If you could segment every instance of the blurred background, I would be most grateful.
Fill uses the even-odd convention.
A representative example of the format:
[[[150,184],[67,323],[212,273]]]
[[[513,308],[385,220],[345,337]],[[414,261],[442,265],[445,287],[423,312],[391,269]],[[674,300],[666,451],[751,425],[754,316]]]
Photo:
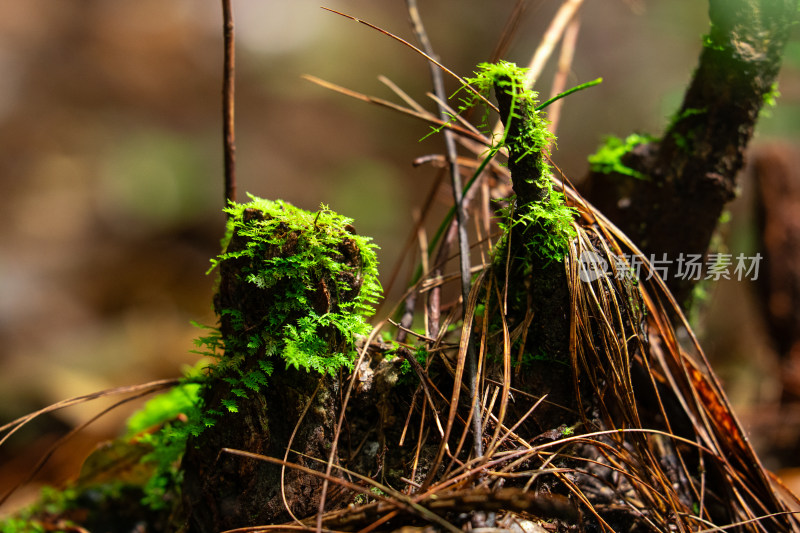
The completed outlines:
[[[0,425],[59,400],[108,388],[179,376],[183,365],[195,363],[192,320],[213,325],[211,303],[213,276],[204,275],[223,235],[221,109],[222,36],[219,0],[3,0],[0,9]],[[430,109],[428,65],[410,50],[368,28],[321,9],[317,0],[234,0],[237,44],[236,128],[239,199],[247,192],[315,210],[321,202],[354,219],[359,233],[375,237],[385,277],[392,270],[436,170],[411,167],[413,158],[443,151],[437,135],[420,142],[429,127],[419,122],[330,92],[299,78],[308,73],[368,94],[396,99],[376,78],[384,74]],[[587,0],[580,15],[582,21],[569,86],[603,76],[604,84],[567,98],[562,112],[555,160],[576,184],[587,171],[586,158],[608,134],[660,133],[677,107],[694,68],[708,24],[705,1]],[[771,451],[776,438],[796,443],[797,435],[778,432],[783,425],[800,425],[800,415],[781,409],[781,366],[751,281],[734,281],[707,287],[708,297],[695,323],[733,401],[770,467],[783,469],[799,465]],[[437,53],[451,70],[466,76],[493,51],[515,1],[441,0],[421,3],[421,12]],[[25,475],[56,438],[110,404],[96,401],[54,413],[29,426],[0,449],[0,492]],[[753,150],[775,148],[796,161],[800,136],[800,40],[795,36],[787,49],[777,106],[759,124]],[[101,418],[59,450],[28,489],[19,492],[5,510],[30,497],[39,483],[58,483],[76,474],[81,460],[102,440],[118,435],[134,404]],[[752,254],[759,247],[750,173],[744,173],[741,193],[722,236],[730,252]],[[325,6],[356,15],[413,41],[403,1],[325,0]],[[531,0],[506,59],[526,65],[560,2]],[[556,58],[552,58],[536,88],[548,96]],[[439,210],[447,207],[448,191],[441,191]]]

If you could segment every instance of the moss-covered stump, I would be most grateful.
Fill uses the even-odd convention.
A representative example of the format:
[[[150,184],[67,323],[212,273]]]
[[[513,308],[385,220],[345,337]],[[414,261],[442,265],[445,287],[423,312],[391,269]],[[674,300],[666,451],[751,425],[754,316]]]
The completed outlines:
[[[183,460],[182,521],[187,531],[218,531],[251,525],[283,522],[291,519],[286,507],[300,517],[316,511],[322,478],[262,461],[221,452],[227,448],[283,459],[289,446],[293,450],[287,460],[317,470],[322,470],[330,452],[340,407],[337,372],[352,365],[355,355],[355,335],[368,331],[363,316],[378,293],[375,257],[368,239],[356,235],[348,220],[325,209],[311,214],[285,204],[254,199],[250,204],[229,207],[229,234],[226,249],[216,262],[220,273],[219,288],[213,302],[220,321],[222,355],[200,395],[208,427],[188,440]]]
[[[547,129],[548,123],[538,107],[537,93],[524,87],[525,71],[512,63],[480,64],[476,77],[469,80],[487,98],[493,91],[505,129],[500,144],[508,150],[508,162],[514,195],[509,201],[509,207],[501,224],[505,233],[495,254],[493,275],[508,294],[502,303],[489,308],[490,316],[498,317],[503,314],[510,330],[524,331],[511,348],[522,355],[516,362],[514,386],[538,396],[547,395],[550,401],[536,410],[529,419],[535,424],[531,431],[546,432],[563,425],[572,426],[579,422],[582,407],[575,403],[574,374],[570,358],[570,333],[571,309],[565,260],[576,233],[572,226],[575,211],[566,204],[563,194],[552,187],[551,169],[546,160],[555,137]]]

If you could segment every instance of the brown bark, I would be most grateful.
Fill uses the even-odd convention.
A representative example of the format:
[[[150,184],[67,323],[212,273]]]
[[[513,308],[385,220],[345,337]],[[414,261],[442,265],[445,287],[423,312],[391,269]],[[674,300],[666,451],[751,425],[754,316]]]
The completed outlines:
[[[334,429],[340,410],[338,395],[338,379],[286,366],[282,360],[275,358],[275,365],[268,385],[256,392],[250,391],[247,398],[237,398],[238,412],[228,414],[197,437],[189,440],[181,467],[184,473],[182,513],[186,531],[215,532],[250,525],[281,522],[290,520],[281,492],[281,468],[276,465],[222,453],[224,447],[283,459],[294,430],[291,448],[298,453],[289,454],[290,461],[315,470],[323,470],[333,441]],[[271,310],[287,298],[284,285],[279,283],[265,290],[245,281],[252,259],[245,257],[223,260],[220,266],[220,286],[214,300],[227,359],[237,357],[243,343],[241,339],[255,332],[263,331],[269,322]],[[286,503],[293,512],[301,516],[312,515],[318,505],[322,478],[287,467],[284,481]],[[322,270],[312,285],[317,288],[304,295],[318,313],[338,308],[339,303],[350,300],[358,294],[360,283],[353,279],[350,293],[337,293],[328,275]],[[220,409],[222,399],[234,397],[226,378],[238,379],[241,374],[236,370],[222,365],[215,370],[213,379],[202,393],[203,406]],[[338,261],[358,272],[361,256],[351,240],[343,236]],[[298,236],[289,234],[282,246],[273,246],[264,253],[264,260],[278,256],[289,258],[296,253]],[[227,249],[228,253],[243,250],[248,247],[249,237],[235,233]],[[245,372],[256,367],[266,352],[263,346],[255,357],[248,355],[240,368]],[[256,209],[246,209],[243,215],[245,221],[259,221],[265,215]],[[332,332],[327,340],[332,350],[341,340]],[[230,310],[236,311],[242,322],[236,324]],[[283,329],[278,325],[276,335]]]
[[[590,173],[586,196],[640,247],[648,258],[662,259],[666,255],[670,268],[666,283],[680,303],[687,304],[695,281],[676,277],[677,262],[681,254],[705,254],[725,204],[734,198],[737,185],[736,177],[743,164],[745,151],[766,96],[772,90],[779,70],[782,52],[797,14],[798,0],[709,0],[711,29],[705,40],[698,66],[679,110],[662,138],[639,146],[627,154],[622,163],[645,175],[645,180],[619,174]]]
[[[775,413],[781,420],[761,416],[755,421],[757,434],[766,436],[762,449],[783,464],[793,464],[800,453],[800,425],[792,414],[800,409],[800,157],[794,147],[780,144],[773,144],[759,149],[754,153],[750,176],[755,180],[756,201],[755,208],[758,226],[758,251],[762,256],[756,284],[760,298],[764,320],[779,361],[779,371],[781,386],[780,404]]]
[[[579,422],[582,406],[577,405],[573,384],[574,370],[569,363],[571,307],[564,262],[542,257],[526,248],[538,233],[547,232],[550,228],[541,224],[523,220],[512,229],[507,245],[510,249],[510,264],[506,266],[504,261],[495,266],[495,274],[498,280],[506,280],[508,297],[506,309],[493,309],[497,313],[504,313],[511,329],[523,325],[527,329],[525,347],[526,352],[537,355],[546,354],[544,358],[534,359],[523,372],[517,371],[517,386],[538,396],[547,395],[553,404],[540,407],[531,418],[535,423],[536,431],[543,432],[562,425],[572,425]],[[516,204],[513,217],[529,209],[535,204],[546,204],[550,201],[549,190],[541,185],[543,153],[523,153],[524,148],[511,144],[508,148],[508,162]],[[508,86],[495,85],[495,93],[502,122],[508,127],[508,139],[521,139],[532,126],[535,114],[535,102],[510,93],[510,82]]]
[[[767,325],[779,356],[789,365],[788,378],[792,380],[783,391],[796,401],[800,400],[800,311],[800,220],[800,158],[794,149],[779,145],[772,145],[758,150],[754,155],[752,176],[755,180],[757,194],[756,211],[760,239],[759,252],[763,255],[762,266],[757,279],[764,307]]]

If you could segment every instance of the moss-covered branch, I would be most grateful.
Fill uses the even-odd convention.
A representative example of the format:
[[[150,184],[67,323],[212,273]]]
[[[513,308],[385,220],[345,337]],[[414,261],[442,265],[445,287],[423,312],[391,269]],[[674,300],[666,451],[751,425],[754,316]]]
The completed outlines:
[[[619,168],[593,166],[587,196],[647,253],[661,259],[664,253],[674,267],[680,254],[705,254],[725,204],[735,196],[737,172],[742,168],[745,150],[751,138],[760,111],[774,90],[783,50],[798,13],[798,0],[709,0],[710,31],[703,39],[703,46],[698,65],[680,108],[662,137],[637,144],[621,155]],[[668,274],[667,283],[680,302],[688,302],[694,280],[676,278],[674,269]]]
[[[505,128],[500,139],[493,139],[496,144],[490,156],[503,146],[508,152],[508,167],[511,172],[514,194],[506,227],[517,226],[514,242],[527,248],[521,255],[539,258],[545,262],[562,260],[575,233],[571,226],[574,211],[565,205],[563,194],[553,190],[550,174],[551,170],[545,158],[550,154],[549,147],[556,139],[547,129],[547,123],[537,105],[538,93],[524,88],[525,70],[509,62],[501,61],[493,64],[487,63],[479,65],[476,76],[467,80],[477,92],[485,96],[494,91]],[[477,98],[467,98],[462,108],[472,106]]]

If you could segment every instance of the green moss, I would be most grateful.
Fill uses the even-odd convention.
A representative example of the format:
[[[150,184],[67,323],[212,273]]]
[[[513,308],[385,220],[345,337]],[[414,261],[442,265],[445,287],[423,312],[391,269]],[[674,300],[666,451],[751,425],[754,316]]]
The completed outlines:
[[[681,121],[690,117],[702,115],[706,114],[709,110],[705,107],[701,108],[687,108],[679,111],[674,114],[670,121],[669,129],[673,129],[674,126]]]
[[[668,128],[669,134],[676,146],[687,153],[692,151],[698,135],[705,128],[704,121],[695,119],[686,127],[678,126],[682,121],[707,114],[708,109],[704,107],[702,108],[688,108],[680,110],[673,115]]]
[[[197,382],[187,381],[181,385],[177,386],[165,393],[158,395],[147,402],[144,407],[132,415],[127,422],[127,438],[131,438],[145,431],[159,426],[180,416],[192,410],[197,403],[199,389],[201,385]],[[190,371],[189,377],[199,377],[199,366]]]
[[[474,77],[465,79],[484,99],[489,97],[493,88],[498,87],[512,96],[513,106],[510,119],[500,139],[492,139],[499,145],[505,147],[520,160],[531,155],[550,154],[550,145],[555,143],[556,138],[547,128],[548,123],[544,117],[544,113],[537,108],[538,100],[538,92],[524,88],[524,81],[527,70],[507,61],[500,61],[496,63],[480,63]],[[480,99],[474,92],[462,100],[462,109],[472,108]],[[543,158],[539,157],[537,163],[543,181],[548,181],[549,169]],[[489,110],[486,106],[481,126],[489,133]],[[510,136],[512,120],[517,120],[516,124],[519,134]]]
[[[356,357],[356,336],[369,334],[371,327],[367,321],[381,294],[375,250],[377,246],[367,237],[355,234],[351,220],[332,211],[323,205],[318,212],[306,211],[279,200],[271,201],[250,196],[251,201],[243,204],[232,203],[224,210],[229,216],[223,252],[213,260],[211,270],[230,268],[237,297],[222,299],[222,287],[215,304],[226,334],[214,329],[197,341],[200,353],[217,359],[209,368],[208,384],[220,379],[229,387],[230,394],[220,400],[220,404],[203,406],[199,417],[191,421],[188,429],[195,436],[225,416],[236,416],[243,401],[268,385],[275,364],[331,375],[343,368],[351,368]],[[358,255],[357,266],[342,259],[346,253]],[[321,294],[325,300],[321,310],[318,299]]]
[[[181,483],[180,461],[190,437],[197,436],[226,416],[236,416],[240,402],[268,385],[275,363],[331,375],[343,367],[351,368],[356,355],[355,336],[369,333],[368,317],[381,294],[374,245],[370,238],[354,234],[351,219],[338,215],[324,206],[317,212],[306,211],[281,201],[272,201],[251,197],[251,202],[240,204],[233,203],[225,210],[229,217],[222,253],[212,260],[210,272],[230,261],[238,261],[243,264],[238,282],[251,294],[273,294],[269,304],[264,300],[257,325],[250,323],[241,308],[218,308],[219,315],[234,331],[223,338],[219,328],[196,325],[206,330],[195,342],[198,354],[211,359],[213,363],[202,362],[188,372],[181,385],[152,399],[128,420],[127,437],[151,450],[141,461],[152,466],[154,472],[144,488],[144,504],[155,511],[170,506]],[[315,311],[310,297],[323,279],[329,282],[327,287],[337,294],[336,305],[322,313]],[[220,379],[230,388],[230,396],[221,399],[220,405],[202,405],[202,387],[215,385]],[[343,242],[353,242],[361,259],[357,271],[340,261]],[[243,249],[231,250],[233,235],[244,238],[247,244]],[[340,341],[333,348],[327,340],[333,335]],[[244,215],[256,209],[262,216],[252,218]],[[347,292],[351,297],[341,298]]]
[[[544,107],[561,98],[602,82],[600,78],[580,85],[562,93],[542,104],[537,104],[538,95],[535,91],[523,89],[526,70],[510,62],[501,61],[497,63],[483,63],[478,66],[474,77],[465,79],[466,83],[453,96],[463,92],[458,109],[459,114],[479,105],[483,105],[485,111],[479,127],[486,135],[492,135],[492,142],[486,155],[465,187],[464,194],[473,185],[489,163],[501,149],[507,148],[514,162],[519,163],[527,159],[532,161],[539,179],[530,179],[530,184],[543,190],[547,201],[541,202],[538,209],[531,209],[525,201],[517,210],[509,210],[504,214],[515,213],[516,221],[505,224],[506,229],[517,222],[532,223],[542,231],[528,243],[533,255],[543,255],[547,261],[561,261],[568,250],[569,243],[576,235],[571,225],[575,210],[566,206],[563,194],[553,191],[550,179],[551,170],[542,155],[550,155],[550,145],[555,143],[555,138],[547,128],[547,122],[541,112]],[[523,126],[511,135],[510,122],[500,136],[494,136],[489,122],[491,107],[488,102],[491,92],[498,84],[507,90],[514,102],[512,113],[516,124]],[[452,207],[446,218],[432,238],[429,247],[430,251],[435,246],[454,216],[455,211]],[[442,126],[433,129],[425,138],[443,130]],[[422,274],[419,268],[414,277],[415,281]],[[510,198],[508,203],[517,204],[516,198]],[[456,117],[452,117],[450,123],[455,122]]]
[[[418,379],[410,363],[405,359],[403,359],[400,365],[400,370],[401,380],[405,382],[410,382]],[[425,368],[429,355],[429,353],[424,346],[417,346],[414,350],[413,355],[417,362],[424,368]]]
[[[623,157],[639,145],[651,142],[656,139],[650,135],[631,134],[623,140],[615,136],[609,136],[604,139],[604,143],[600,146],[596,152],[588,157],[588,161],[593,172],[608,174],[620,174],[629,176],[638,179],[648,179],[646,175],[625,165],[622,161]]]
[[[0,532],[5,533],[45,533],[46,530],[42,522],[34,520],[29,520],[11,517],[0,522]]]
[[[355,336],[369,333],[370,327],[366,320],[372,313],[381,293],[374,245],[370,238],[357,235],[352,227],[352,220],[335,213],[323,205],[317,213],[302,210],[282,201],[263,200],[251,196],[251,202],[244,204],[231,204],[225,211],[229,214],[228,235],[236,234],[247,239],[246,248],[239,250],[227,250],[212,261],[212,269],[227,261],[245,259],[247,264],[242,271],[242,281],[256,291],[267,291],[280,286],[280,299],[272,302],[254,329],[239,309],[222,309],[237,333],[224,338],[224,357],[220,363],[236,366],[243,359],[263,352],[266,358],[261,368],[242,378],[240,390],[256,390],[265,383],[275,359],[280,358],[289,366],[334,375],[339,368],[353,365]],[[322,281],[327,279],[326,290],[334,292],[335,306],[322,312],[315,310],[310,296]],[[357,271],[340,261],[343,240],[352,241],[360,254],[360,265]],[[322,330],[338,332],[343,340],[339,350],[331,350]],[[254,209],[262,213],[264,218],[251,218],[244,216],[245,212]],[[342,297],[355,290],[356,294],[351,298]],[[292,252],[286,255],[275,250]]]
[[[708,48],[712,50],[719,51],[724,51],[726,48],[724,44],[719,43],[712,37],[710,33],[703,35],[702,39],[703,47]]]
[[[772,116],[772,110],[777,104],[777,100],[782,95],[778,89],[778,83],[775,82],[770,85],[769,91],[765,92],[762,98],[764,104],[761,110],[761,116],[768,118]]]
[[[67,528],[74,525],[71,521],[59,519],[64,513],[76,507],[77,492],[71,488],[67,488],[60,490],[47,486],[42,488],[38,501],[34,504],[8,517],[0,519],[0,533],[43,533],[47,531],[53,531],[53,526],[49,517],[58,517],[60,527]]]
[[[515,226],[519,225],[526,237],[525,246],[531,256],[541,258],[545,262],[562,261],[569,249],[569,244],[576,234],[572,226],[575,210],[566,205],[563,194],[552,188],[551,169],[544,156],[550,156],[550,146],[555,144],[555,136],[547,129],[548,123],[538,105],[538,92],[524,88],[526,70],[510,62],[502,61],[496,63],[481,63],[473,77],[466,80],[483,98],[488,98],[492,90],[506,92],[511,98],[511,108],[505,123],[505,130],[499,139],[493,139],[492,153],[496,153],[500,148],[507,148],[511,164],[531,170],[530,175],[512,175],[515,185],[515,190],[525,188],[539,191],[536,200],[511,198],[509,202],[510,208],[501,213],[501,226],[507,234]],[[474,106],[479,100],[477,94],[473,93],[462,101],[462,108]],[[489,112],[488,107],[481,125],[488,131],[489,123]],[[527,183],[519,184],[520,179]]]

